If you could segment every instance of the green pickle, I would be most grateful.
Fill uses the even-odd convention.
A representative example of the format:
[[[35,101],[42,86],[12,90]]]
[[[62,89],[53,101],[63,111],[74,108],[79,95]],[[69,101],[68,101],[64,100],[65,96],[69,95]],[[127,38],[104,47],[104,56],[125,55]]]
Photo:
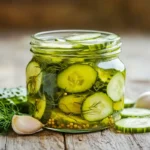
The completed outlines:
[[[57,32],[53,31],[45,33],[40,33],[33,35],[31,43],[31,52],[33,53],[33,57],[27,66],[26,71],[26,78],[29,107],[29,111],[32,116],[40,120],[45,124],[45,128],[52,130],[61,132],[76,133],[89,132],[102,130],[109,127],[114,126],[115,121],[120,117],[120,112],[124,107],[125,72],[125,68],[123,64],[118,58],[120,51],[121,44],[120,37],[112,33],[96,31],[66,30],[68,31],[61,31]]]

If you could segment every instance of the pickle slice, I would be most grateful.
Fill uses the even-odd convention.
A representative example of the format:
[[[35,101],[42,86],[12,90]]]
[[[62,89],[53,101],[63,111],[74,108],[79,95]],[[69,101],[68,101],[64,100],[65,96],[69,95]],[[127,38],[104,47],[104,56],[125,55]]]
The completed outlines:
[[[33,116],[34,117],[40,120],[42,117],[45,111],[46,105],[46,99],[44,95],[43,94],[42,98],[29,98],[29,104],[30,102],[29,109],[30,112]]]
[[[94,94],[86,98],[87,99],[83,102],[82,109],[82,113],[84,118],[89,121],[98,121],[103,119],[107,117],[113,113],[113,104],[111,99],[105,94],[101,92],[98,92]]]
[[[73,35],[66,38],[66,40],[71,41],[79,41],[91,39],[97,38],[101,36],[101,34],[99,33],[90,33],[86,34],[83,34]]]
[[[124,98],[122,96],[121,100],[113,103],[113,108],[115,111],[119,111],[124,109]]]
[[[95,83],[97,75],[97,72],[91,67],[87,65],[77,64],[73,64],[75,65],[72,65],[66,69],[64,70],[59,74],[58,73],[57,82],[58,87],[59,87],[67,91],[67,92],[74,93],[83,92],[91,88],[94,83]]]
[[[107,82],[108,83],[112,77],[116,72],[116,70],[112,69],[107,69],[107,70],[100,68],[95,69],[97,70],[99,79],[104,82]]]
[[[40,46],[51,48],[60,49],[62,48],[67,49],[75,48],[79,48],[84,47],[82,45],[77,43],[73,43],[61,41],[49,41],[47,42],[43,42]]]
[[[114,101],[115,101],[115,102],[120,100],[124,93],[124,83],[125,85],[124,80],[124,78],[121,72],[116,73],[114,76],[113,76],[108,84],[107,89],[107,93],[110,98]]]
[[[82,125],[83,124],[88,124],[89,122],[85,120],[84,120],[80,117],[79,116],[67,115],[59,110],[60,109],[53,109],[51,112],[51,118],[58,121],[59,124],[59,122],[61,123],[65,122],[63,123],[74,123]]]
[[[66,113],[81,114],[81,106],[83,101],[86,97],[86,95],[68,95],[63,97],[60,99],[60,100],[58,105],[61,110]]]
[[[26,69],[26,78],[28,93],[31,94],[36,94],[39,90],[41,86],[42,74],[40,66],[37,62],[33,61],[31,61],[28,65]]]

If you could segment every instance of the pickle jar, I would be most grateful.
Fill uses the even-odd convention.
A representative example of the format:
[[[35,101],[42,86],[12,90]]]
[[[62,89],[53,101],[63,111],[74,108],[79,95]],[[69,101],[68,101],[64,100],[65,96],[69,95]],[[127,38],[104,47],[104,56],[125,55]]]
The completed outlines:
[[[97,131],[113,126],[115,122],[120,118],[119,112],[124,108],[125,71],[124,65],[119,58],[119,55],[121,51],[121,41],[119,36],[115,34],[107,32],[88,30],[59,30],[57,31],[50,31],[38,33],[32,36],[31,43],[31,47],[30,51],[32,52],[33,56],[26,68],[26,79],[28,96],[29,112],[32,116],[40,120],[45,126],[45,128],[55,131],[73,133],[77,133]]]

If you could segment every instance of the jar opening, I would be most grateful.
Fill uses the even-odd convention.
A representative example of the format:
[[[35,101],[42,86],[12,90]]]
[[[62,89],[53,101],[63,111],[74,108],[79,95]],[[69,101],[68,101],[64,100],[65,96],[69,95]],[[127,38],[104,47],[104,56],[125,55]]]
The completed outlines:
[[[36,54],[55,55],[57,58],[57,56],[74,57],[111,57],[119,54],[121,50],[120,48],[122,43],[121,44],[120,38],[119,36],[113,33],[105,32],[101,31],[87,30],[59,30],[55,31],[52,31],[40,32],[33,35],[31,41],[31,52],[32,52]]]

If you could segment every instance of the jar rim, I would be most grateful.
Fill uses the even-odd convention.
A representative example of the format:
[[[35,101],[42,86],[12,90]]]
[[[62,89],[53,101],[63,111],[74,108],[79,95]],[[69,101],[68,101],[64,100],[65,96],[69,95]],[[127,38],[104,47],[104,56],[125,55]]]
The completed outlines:
[[[54,52],[57,52],[57,55],[62,56],[75,56],[79,55],[79,54],[76,54],[76,52],[80,52],[87,49],[87,47],[93,49],[93,44],[90,44],[84,47],[76,46],[76,43],[74,47],[71,46],[71,47],[67,45],[67,47],[59,47],[61,48],[56,47],[56,48],[50,45],[52,40],[56,42],[55,40],[62,37],[66,37],[72,34],[83,34],[100,33],[103,37],[108,36],[113,36],[116,38],[105,40],[105,46],[107,42],[108,43],[114,43],[109,47],[99,48],[98,43],[96,46],[98,47],[97,49],[96,47],[97,51],[93,51],[82,53],[80,53],[80,57],[81,56],[90,56],[94,53],[96,52],[96,54],[100,56],[97,57],[107,57],[112,55],[116,55],[120,53],[121,49],[120,48],[122,44],[119,36],[113,33],[109,32],[94,30],[81,30],[74,29],[72,30],[55,30],[39,32],[31,36],[31,52],[39,54],[45,54],[50,55]],[[66,53],[67,51],[67,55]]]
[[[71,29],[69,30],[54,30],[46,31],[38,32],[32,35],[31,38],[36,39],[34,40],[38,40],[45,41],[45,39],[40,38],[40,36],[48,34],[55,34],[66,33],[70,32],[71,33],[83,33],[81,32],[86,33],[99,33],[109,35],[114,34],[112,35],[117,35],[111,32],[102,31],[96,30],[89,30],[75,29]]]

